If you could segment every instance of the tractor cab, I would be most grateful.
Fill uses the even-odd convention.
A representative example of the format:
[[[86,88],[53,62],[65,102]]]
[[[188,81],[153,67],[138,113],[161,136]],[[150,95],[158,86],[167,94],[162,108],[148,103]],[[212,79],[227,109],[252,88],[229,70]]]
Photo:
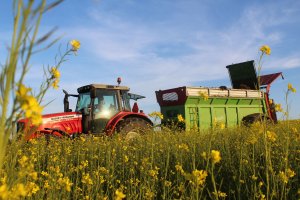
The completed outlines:
[[[69,108],[68,96],[73,96],[77,97],[77,102],[75,112],[82,114],[82,133],[104,133],[108,123],[115,116],[120,113],[128,112],[132,112],[130,104],[130,99],[138,100],[136,99],[146,98],[143,96],[129,93],[129,88],[125,86],[121,86],[98,84],[92,84],[84,86],[77,88],[78,95],[70,95],[65,92],[64,107],[64,111],[67,112],[71,111]]]

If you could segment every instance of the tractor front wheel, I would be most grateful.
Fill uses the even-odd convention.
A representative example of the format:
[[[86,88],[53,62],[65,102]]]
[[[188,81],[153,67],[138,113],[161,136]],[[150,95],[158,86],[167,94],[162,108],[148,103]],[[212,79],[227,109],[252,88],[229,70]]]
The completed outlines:
[[[122,121],[122,122],[118,127],[118,132],[123,135],[124,135],[126,140],[130,140],[135,138],[139,138],[140,136],[145,134],[149,131],[151,130],[151,124],[145,120],[140,118],[132,117],[131,118],[127,118]]]

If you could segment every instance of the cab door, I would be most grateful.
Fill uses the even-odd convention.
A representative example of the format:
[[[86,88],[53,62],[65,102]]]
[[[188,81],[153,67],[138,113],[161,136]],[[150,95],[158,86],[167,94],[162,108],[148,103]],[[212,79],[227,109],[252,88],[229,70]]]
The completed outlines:
[[[92,102],[90,94],[90,92],[84,92],[79,94],[77,103],[76,107],[75,112],[79,112],[82,113],[82,131],[83,133],[87,133],[90,131],[91,123],[91,112],[90,114]]]
[[[92,119],[93,117],[92,124],[92,132],[97,134],[98,133],[103,133],[107,123],[114,115],[118,113],[120,109],[118,97],[118,90],[97,89],[95,98],[93,100],[93,106]]]

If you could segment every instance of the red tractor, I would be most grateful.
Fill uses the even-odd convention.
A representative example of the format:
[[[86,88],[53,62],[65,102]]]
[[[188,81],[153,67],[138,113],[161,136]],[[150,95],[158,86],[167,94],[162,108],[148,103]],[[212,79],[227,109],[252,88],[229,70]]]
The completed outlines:
[[[132,109],[130,105],[130,99],[137,101],[137,100],[145,97],[140,95],[129,93],[129,87],[121,86],[98,84],[91,84],[77,88],[78,94],[69,94],[64,90],[65,95],[64,100],[64,112],[60,113],[48,114],[42,116],[42,124],[38,127],[31,126],[28,119],[22,119],[18,121],[17,127],[18,131],[30,132],[26,134],[26,140],[39,137],[43,135],[50,136],[55,136],[59,137],[66,136],[71,138],[78,134],[85,133],[91,133],[97,135],[107,135],[109,136],[116,132],[120,132],[125,134],[130,137],[140,134],[149,129],[153,124],[151,120],[139,109],[137,103],[134,102]],[[77,104],[74,112],[69,107],[69,97],[73,97],[77,98]],[[120,79],[118,79],[118,83],[120,84]]]

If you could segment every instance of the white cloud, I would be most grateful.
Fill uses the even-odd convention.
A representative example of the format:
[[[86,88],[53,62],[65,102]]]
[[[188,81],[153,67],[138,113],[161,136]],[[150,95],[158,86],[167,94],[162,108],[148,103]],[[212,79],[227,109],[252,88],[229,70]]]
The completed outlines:
[[[281,70],[285,69],[298,68],[300,67],[300,54],[296,55],[286,56],[287,57],[277,59],[271,62],[267,65],[266,66],[267,69],[273,69],[271,68],[277,69],[281,69]]]
[[[176,87],[193,84],[195,82],[229,78],[225,66],[230,64],[258,58],[258,49],[260,45],[267,44],[271,46],[283,43],[286,31],[279,26],[286,23],[294,23],[298,20],[295,16],[298,10],[283,4],[267,4],[253,5],[246,8],[236,20],[229,22],[227,27],[221,29],[208,27],[209,23],[216,23],[206,17],[205,9],[198,15],[200,23],[191,24],[192,29],[186,29],[186,24],[177,23],[175,13],[168,19],[163,18],[155,23],[148,24],[135,19],[131,21],[120,17],[113,12],[107,12],[91,9],[88,15],[91,22],[74,27],[61,29],[69,39],[77,38],[81,40],[82,45],[78,55],[79,63],[71,63],[71,68],[62,68],[61,88],[76,92],[76,88],[82,85],[94,82],[113,83],[117,75],[123,76],[124,84],[131,86],[133,91],[147,96],[149,98],[141,101],[145,107],[151,109],[156,103],[154,91],[160,89],[165,89],[169,87]],[[284,69],[300,67],[299,48],[293,54],[283,57],[277,56],[265,62],[264,69]],[[63,97],[62,91],[50,91],[49,99],[57,98],[59,105]],[[29,78],[33,80],[40,78],[38,73],[31,73]],[[177,15],[191,15],[197,17],[196,13],[177,13]],[[184,11],[185,3],[177,7]],[[167,50],[162,52],[162,46]],[[72,80],[68,79],[67,76],[71,76]],[[56,108],[52,105],[51,110]],[[185,23],[193,23],[189,21]]]
[[[72,33],[72,37],[76,37],[82,40],[82,51],[87,51],[93,61],[98,59],[102,66],[107,63],[119,67],[112,69],[105,67],[101,67],[94,72],[99,73],[105,69],[107,74],[111,73],[111,76],[118,74],[122,75],[124,79],[124,84],[130,85],[134,92],[137,92],[147,96],[149,100],[143,100],[146,107],[150,107],[154,105],[156,101],[154,91],[160,89],[165,89],[169,87],[177,87],[190,84],[201,81],[229,78],[225,66],[233,63],[242,62],[248,60],[256,59],[259,54],[258,49],[261,44],[269,44],[269,45],[281,43],[284,38],[283,32],[280,28],[270,29],[287,22],[294,12],[286,10],[280,13],[281,7],[274,5],[267,5],[258,7],[253,6],[246,8],[238,20],[230,22],[227,29],[217,30],[208,29],[201,24],[201,26],[196,26],[195,31],[188,33],[188,31],[181,28],[181,24],[164,28],[163,29],[162,24],[168,25],[169,22],[160,21],[162,22],[150,26],[136,22],[138,21],[131,22],[112,14],[101,13],[96,10],[91,11],[90,17],[93,22],[94,26],[81,26],[64,30],[68,34]],[[272,58],[271,62],[266,62],[266,69],[271,68],[276,65],[280,68],[284,68],[299,67],[299,61],[297,53],[285,58],[278,57]],[[172,57],[172,49],[170,48],[170,56],[163,56],[160,52],[159,48],[161,44],[173,46],[171,44],[184,44],[181,48],[189,48],[189,51]],[[100,82],[115,78],[99,76]],[[82,83],[92,78],[81,79]],[[89,77],[94,77],[92,73]]]

